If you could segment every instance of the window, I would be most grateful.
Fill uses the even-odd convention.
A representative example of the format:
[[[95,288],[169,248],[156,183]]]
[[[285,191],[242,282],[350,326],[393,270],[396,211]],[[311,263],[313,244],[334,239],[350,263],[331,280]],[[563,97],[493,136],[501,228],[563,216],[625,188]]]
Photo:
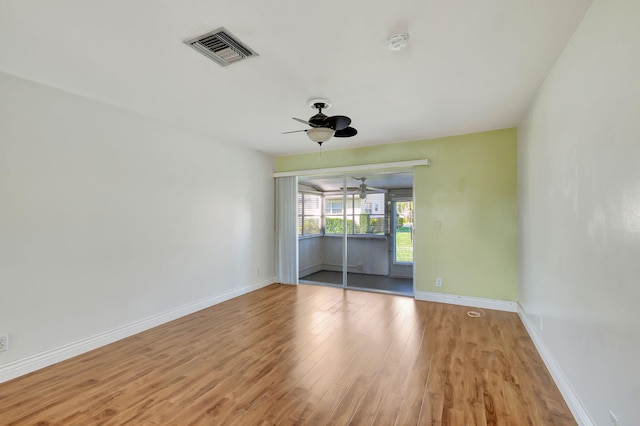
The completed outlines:
[[[333,215],[337,214],[342,215],[342,199],[341,195],[339,200],[332,198],[328,198],[328,196],[325,200],[325,213],[328,214]]]
[[[330,196],[325,196],[325,234],[343,234],[343,199],[342,195],[332,195]],[[349,196],[347,199],[347,205],[351,204]]]
[[[298,214],[297,220],[298,222],[298,235],[301,236],[322,234],[321,222],[322,224],[321,196],[319,195],[299,192],[297,200],[298,206],[297,210]]]
[[[347,234],[371,234],[384,235],[385,231],[385,194],[368,194],[365,200],[360,199],[358,194],[349,194],[347,197],[346,209],[347,219]],[[343,234],[343,222],[342,195],[330,195],[325,197],[325,234]]]

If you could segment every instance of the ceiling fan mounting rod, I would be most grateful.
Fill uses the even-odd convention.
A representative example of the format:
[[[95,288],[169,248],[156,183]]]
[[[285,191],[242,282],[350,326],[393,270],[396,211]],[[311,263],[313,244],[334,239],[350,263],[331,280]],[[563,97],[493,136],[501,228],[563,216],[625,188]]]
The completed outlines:
[[[322,113],[322,110],[325,109],[326,109],[326,104],[322,102],[318,102],[314,104],[314,107],[319,110],[319,113]]]
[[[321,108],[325,110],[328,110],[331,106],[331,101],[327,99],[323,98],[313,98],[309,99],[307,104],[310,109],[316,109]]]

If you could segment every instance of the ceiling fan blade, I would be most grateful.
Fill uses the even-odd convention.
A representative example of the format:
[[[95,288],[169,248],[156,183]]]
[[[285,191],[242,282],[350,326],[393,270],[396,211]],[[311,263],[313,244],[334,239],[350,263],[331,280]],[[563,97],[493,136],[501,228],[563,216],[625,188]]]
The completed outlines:
[[[283,132],[282,134],[287,134],[301,132],[305,132],[308,130],[306,129],[302,130],[298,130],[294,131]]]
[[[351,137],[356,135],[358,131],[354,128],[350,127],[347,127],[341,130],[337,130],[334,134],[334,137]]]
[[[341,116],[336,116],[327,117],[325,120],[326,125],[337,131],[346,129],[351,123],[351,119],[346,116]]]
[[[385,193],[389,190],[382,188],[371,187],[367,186],[366,189],[368,191],[372,191],[385,192]]]
[[[291,117],[295,120],[304,124],[310,125],[310,123],[308,121],[301,119],[293,117]]]

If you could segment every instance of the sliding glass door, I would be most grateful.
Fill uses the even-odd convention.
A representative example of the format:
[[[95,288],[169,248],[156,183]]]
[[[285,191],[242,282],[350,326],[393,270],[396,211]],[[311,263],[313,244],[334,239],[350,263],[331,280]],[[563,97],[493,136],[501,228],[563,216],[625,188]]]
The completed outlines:
[[[361,175],[321,176],[300,177],[298,189],[298,220],[299,282],[315,283],[391,293],[413,294],[413,232],[412,224],[413,204],[411,200],[413,177],[411,172]],[[393,277],[403,277],[402,282]]]

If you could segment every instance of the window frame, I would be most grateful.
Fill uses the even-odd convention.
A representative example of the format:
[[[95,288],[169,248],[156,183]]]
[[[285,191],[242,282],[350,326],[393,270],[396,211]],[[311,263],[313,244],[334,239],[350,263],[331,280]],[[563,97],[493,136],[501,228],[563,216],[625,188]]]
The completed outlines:
[[[378,213],[364,212],[361,206],[365,201],[358,198],[359,204],[356,208],[356,197],[359,195],[352,193],[347,195],[346,203],[340,213],[328,214],[325,206],[323,210],[324,220],[324,235],[329,236],[340,236],[344,233],[327,233],[327,218],[340,218],[342,221],[344,217],[344,210],[346,210],[347,225],[351,224],[350,229],[347,229],[347,236],[352,237],[385,238],[387,234],[387,223],[386,194],[383,192],[371,192],[370,195],[382,195],[383,199],[382,204],[382,212]],[[370,219],[373,216],[382,220],[383,228],[381,233],[377,233],[355,232],[356,224],[359,226],[359,216],[364,214],[369,215]],[[344,200],[344,195],[341,193],[323,193],[323,199],[326,206],[327,198]],[[370,206],[369,210],[373,211],[373,203],[369,203]]]
[[[378,194],[383,196],[382,213],[368,213],[364,212],[356,213],[356,198],[359,194],[347,194],[347,202],[345,206],[342,192],[321,192],[306,190],[297,190],[297,197],[302,196],[302,200],[298,202],[297,223],[298,231],[297,235],[298,239],[314,238],[319,237],[341,237],[345,233],[327,233],[327,218],[339,218],[341,222],[344,218],[344,211],[346,206],[346,212],[347,222],[351,226],[346,235],[350,238],[387,238],[389,231],[388,226],[389,218],[386,206],[387,200],[387,195],[383,192],[371,192],[370,195]],[[308,234],[304,233],[304,223],[305,217],[317,217],[317,215],[309,215],[305,214],[305,195],[318,196],[320,207],[320,224],[318,233]],[[355,233],[355,227],[360,222],[355,219],[362,214],[365,214],[382,219],[383,227],[382,233]],[[327,198],[337,201],[342,205],[339,213],[327,214],[326,210]],[[359,200],[361,204],[366,200]],[[372,205],[369,210],[374,210]],[[362,209],[358,205],[358,210]],[[332,207],[332,211],[336,209]]]
[[[324,202],[324,198],[322,193],[309,191],[303,191],[297,190],[297,197],[302,196],[301,204],[298,197],[297,206],[298,204],[297,213],[297,234],[298,238],[312,238],[324,236],[324,220],[323,216]],[[305,211],[305,196],[317,196],[319,199],[319,206],[318,208],[320,215],[307,215]],[[318,232],[309,234],[305,233],[305,217],[319,217],[319,223]]]

